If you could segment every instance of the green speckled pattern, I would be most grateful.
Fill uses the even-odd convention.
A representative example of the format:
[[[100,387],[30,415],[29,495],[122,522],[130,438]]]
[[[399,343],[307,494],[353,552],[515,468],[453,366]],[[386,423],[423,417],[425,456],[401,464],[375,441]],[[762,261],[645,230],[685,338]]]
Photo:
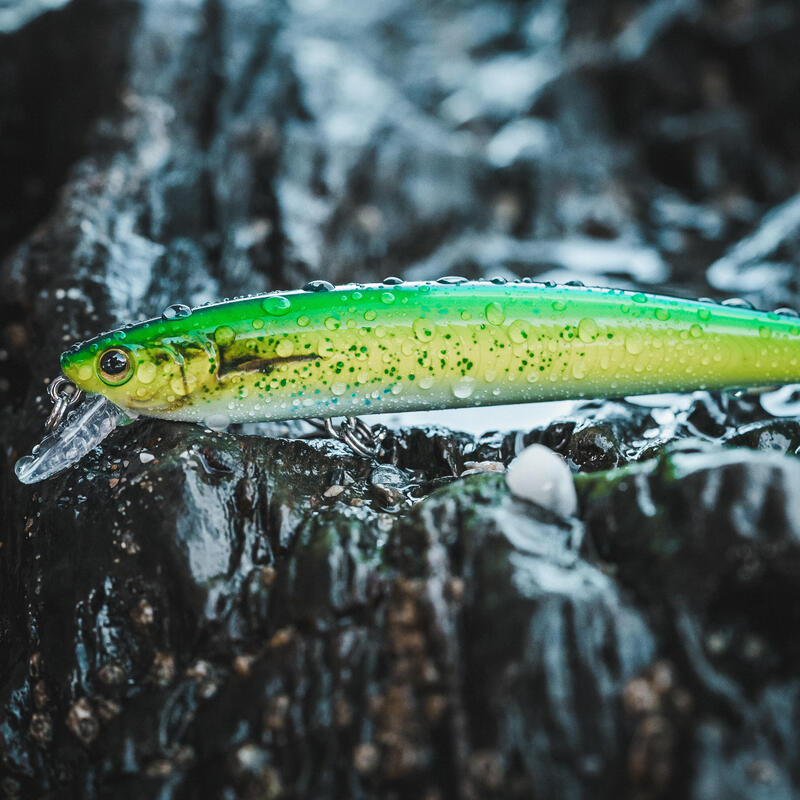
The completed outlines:
[[[783,384],[800,381],[800,322],[797,318],[742,308],[615,290],[518,282],[498,283],[480,281],[353,285],[325,291],[300,291],[249,297],[197,308],[188,316],[147,321],[76,346],[61,356],[63,373],[87,392],[101,393],[126,410],[158,417],[214,423],[330,416],[563,399]],[[121,386],[108,386],[99,378],[98,361],[108,347],[124,348],[134,365],[132,376]]]

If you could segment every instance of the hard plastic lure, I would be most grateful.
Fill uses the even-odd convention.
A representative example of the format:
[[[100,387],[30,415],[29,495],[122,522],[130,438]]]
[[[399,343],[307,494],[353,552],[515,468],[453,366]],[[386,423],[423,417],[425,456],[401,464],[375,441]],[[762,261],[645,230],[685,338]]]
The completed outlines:
[[[64,376],[86,394],[104,396],[120,414],[199,422],[218,429],[230,422],[347,416],[359,414],[706,389],[727,389],[791,383],[800,380],[800,320],[788,314],[618,290],[525,282],[444,280],[419,284],[389,280],[383,284],[334,287],[317,281],[300,291],[253,296],[196,308],[172,306],[162,316],[77,344],[60,357]],[[27,477],[37,481],[49,469],[33,470]]]

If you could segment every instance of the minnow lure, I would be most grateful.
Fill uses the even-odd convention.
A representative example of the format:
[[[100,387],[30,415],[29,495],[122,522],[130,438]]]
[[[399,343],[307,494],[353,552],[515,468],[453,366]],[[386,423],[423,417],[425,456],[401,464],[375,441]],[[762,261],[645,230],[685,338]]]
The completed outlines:
[[[791,383],[800,380],[800,319],[783,313],[613,289],[504,280],[470,281],[447,277],[435,282],[409,283],[390,278],[382,284],[334,286],[318,280],[301,290],[247,297],[200,307],[171,306],[161,317],[107,333],[72,347],[60,357],[63,376],[83,393],[100,398],[94,412],[78,409],[78,425],[92,429],[92,435],[71,445],[66,455],[58,434],[16,470],[22,481],[39,480],[82,456],[118,424],[139,415],[202,423],[217,429],[234,422],[353,416],[358,414],[707,389],[728,389]]]

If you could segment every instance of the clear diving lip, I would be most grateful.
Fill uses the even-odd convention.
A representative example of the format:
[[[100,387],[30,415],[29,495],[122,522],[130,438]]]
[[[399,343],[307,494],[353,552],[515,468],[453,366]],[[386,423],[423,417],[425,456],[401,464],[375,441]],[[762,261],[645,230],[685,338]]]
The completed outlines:
[[[131,415],[125,412],[101,395],[96,395],[88,398],[68,415],[66,419],[58,429],[44,438],[40,444],[33,448],[32,454],[20,458],[16,463],[14,469],[17,477],[22,483],[31,484],[44,480],[60,472],[78,461],[112,433],[115,428],[130,421]]]

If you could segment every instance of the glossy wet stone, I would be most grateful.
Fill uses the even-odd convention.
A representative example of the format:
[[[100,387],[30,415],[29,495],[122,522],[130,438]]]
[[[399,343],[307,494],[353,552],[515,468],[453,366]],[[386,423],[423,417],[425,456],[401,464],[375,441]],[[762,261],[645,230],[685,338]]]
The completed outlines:
[[[689,785],[701,797],[705,782],[728,787],[734,796],[759,796],[737,785],[747,764],[761,763],[765,738],[777,744],[763,760],[769,770],[769,785],[779,794],[792,784],[793,759],[782,754],[796,735],[792,723],[797,653],[792,633],[797,623],[795,594],[800,563],[800,511],[793,488],[799,476],[797,460],[768,452],[703,447],[694,452],[677,451],[650,462],[578,480],[589,549],[613,569],[621,582],[637,595],[650,620],[673,645],[675,656],[685,663],[684,680],[694,685],[686,699],[697,715],[703,707],[716,721],[693,729],[693,747],[698,759],[698,773]]]

